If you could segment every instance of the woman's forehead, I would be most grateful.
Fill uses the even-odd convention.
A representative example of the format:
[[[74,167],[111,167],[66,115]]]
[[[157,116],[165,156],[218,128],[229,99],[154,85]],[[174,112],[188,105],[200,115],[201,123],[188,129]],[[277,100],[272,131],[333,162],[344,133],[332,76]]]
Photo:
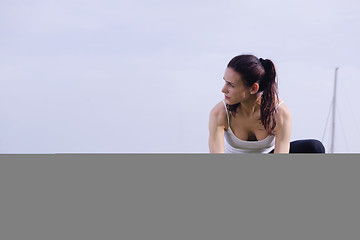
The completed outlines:
[[[240,81],[241,83],[241,79],[242,79],[240,74],[233,70],[233,69],[228,67],[228,68],[225,69],[224,77],[224,81],[225,80],[233,83],[238,82]]]

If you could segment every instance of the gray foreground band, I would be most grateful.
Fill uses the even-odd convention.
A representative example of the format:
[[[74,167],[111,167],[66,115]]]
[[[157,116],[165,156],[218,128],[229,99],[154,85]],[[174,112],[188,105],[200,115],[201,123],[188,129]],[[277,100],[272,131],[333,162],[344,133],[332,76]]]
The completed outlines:
[[[131,240],[224,239],[278,239],[327,239],[359,239],[360,233],[360,173],[360,155],[355,154],[289,155],[156,154],[46,154],[44,155],[0,155],[0,239],[12,240],[47,239],[118,239]]]

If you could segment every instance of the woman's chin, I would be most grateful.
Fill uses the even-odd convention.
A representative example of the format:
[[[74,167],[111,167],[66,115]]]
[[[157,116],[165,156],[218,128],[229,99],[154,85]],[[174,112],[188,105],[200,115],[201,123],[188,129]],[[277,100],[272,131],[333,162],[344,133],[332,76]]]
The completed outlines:
[[[229,98],[225,97],[224,100],[226,104],[233,105],[234,103],[231,98]]]
[[[239,101],[233,101],[233,99],[226,99],[225,97],[224,102],[229,105],[234,105],[240,103]]]

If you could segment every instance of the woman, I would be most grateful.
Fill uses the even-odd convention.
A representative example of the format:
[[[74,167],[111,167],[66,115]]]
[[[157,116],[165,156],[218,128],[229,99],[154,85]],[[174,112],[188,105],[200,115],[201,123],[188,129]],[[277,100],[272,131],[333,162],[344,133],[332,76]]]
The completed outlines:
[[[288,108],[278,96],[275,67],[272,61],[267,59],[258,58],[252,55],[240,55],[233,58],[229,63],[225,71],[224,78],[225,84],[222,90],[226,98],[219,103],[210,111],[209,128],[209,148],[211,153],[320,153],[324,153],[325,149],[321,142],[317,140],[299,140],[290,143],[290,139],[292,127],[292,120],[290,111]]]

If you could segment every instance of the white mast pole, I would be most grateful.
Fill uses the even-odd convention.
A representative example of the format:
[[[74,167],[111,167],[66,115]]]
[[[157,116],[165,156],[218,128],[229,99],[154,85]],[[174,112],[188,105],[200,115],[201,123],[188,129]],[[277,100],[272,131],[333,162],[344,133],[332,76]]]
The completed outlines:
[[[333,101],[333,105],[332,123],[332,131],[331,148],[331,153],[334,153],[334,147],[335,131],[335,114],[336,98],[336,91],[337,79],[337,75],[338,67],[336,67],[335,72],[334,86]]]

